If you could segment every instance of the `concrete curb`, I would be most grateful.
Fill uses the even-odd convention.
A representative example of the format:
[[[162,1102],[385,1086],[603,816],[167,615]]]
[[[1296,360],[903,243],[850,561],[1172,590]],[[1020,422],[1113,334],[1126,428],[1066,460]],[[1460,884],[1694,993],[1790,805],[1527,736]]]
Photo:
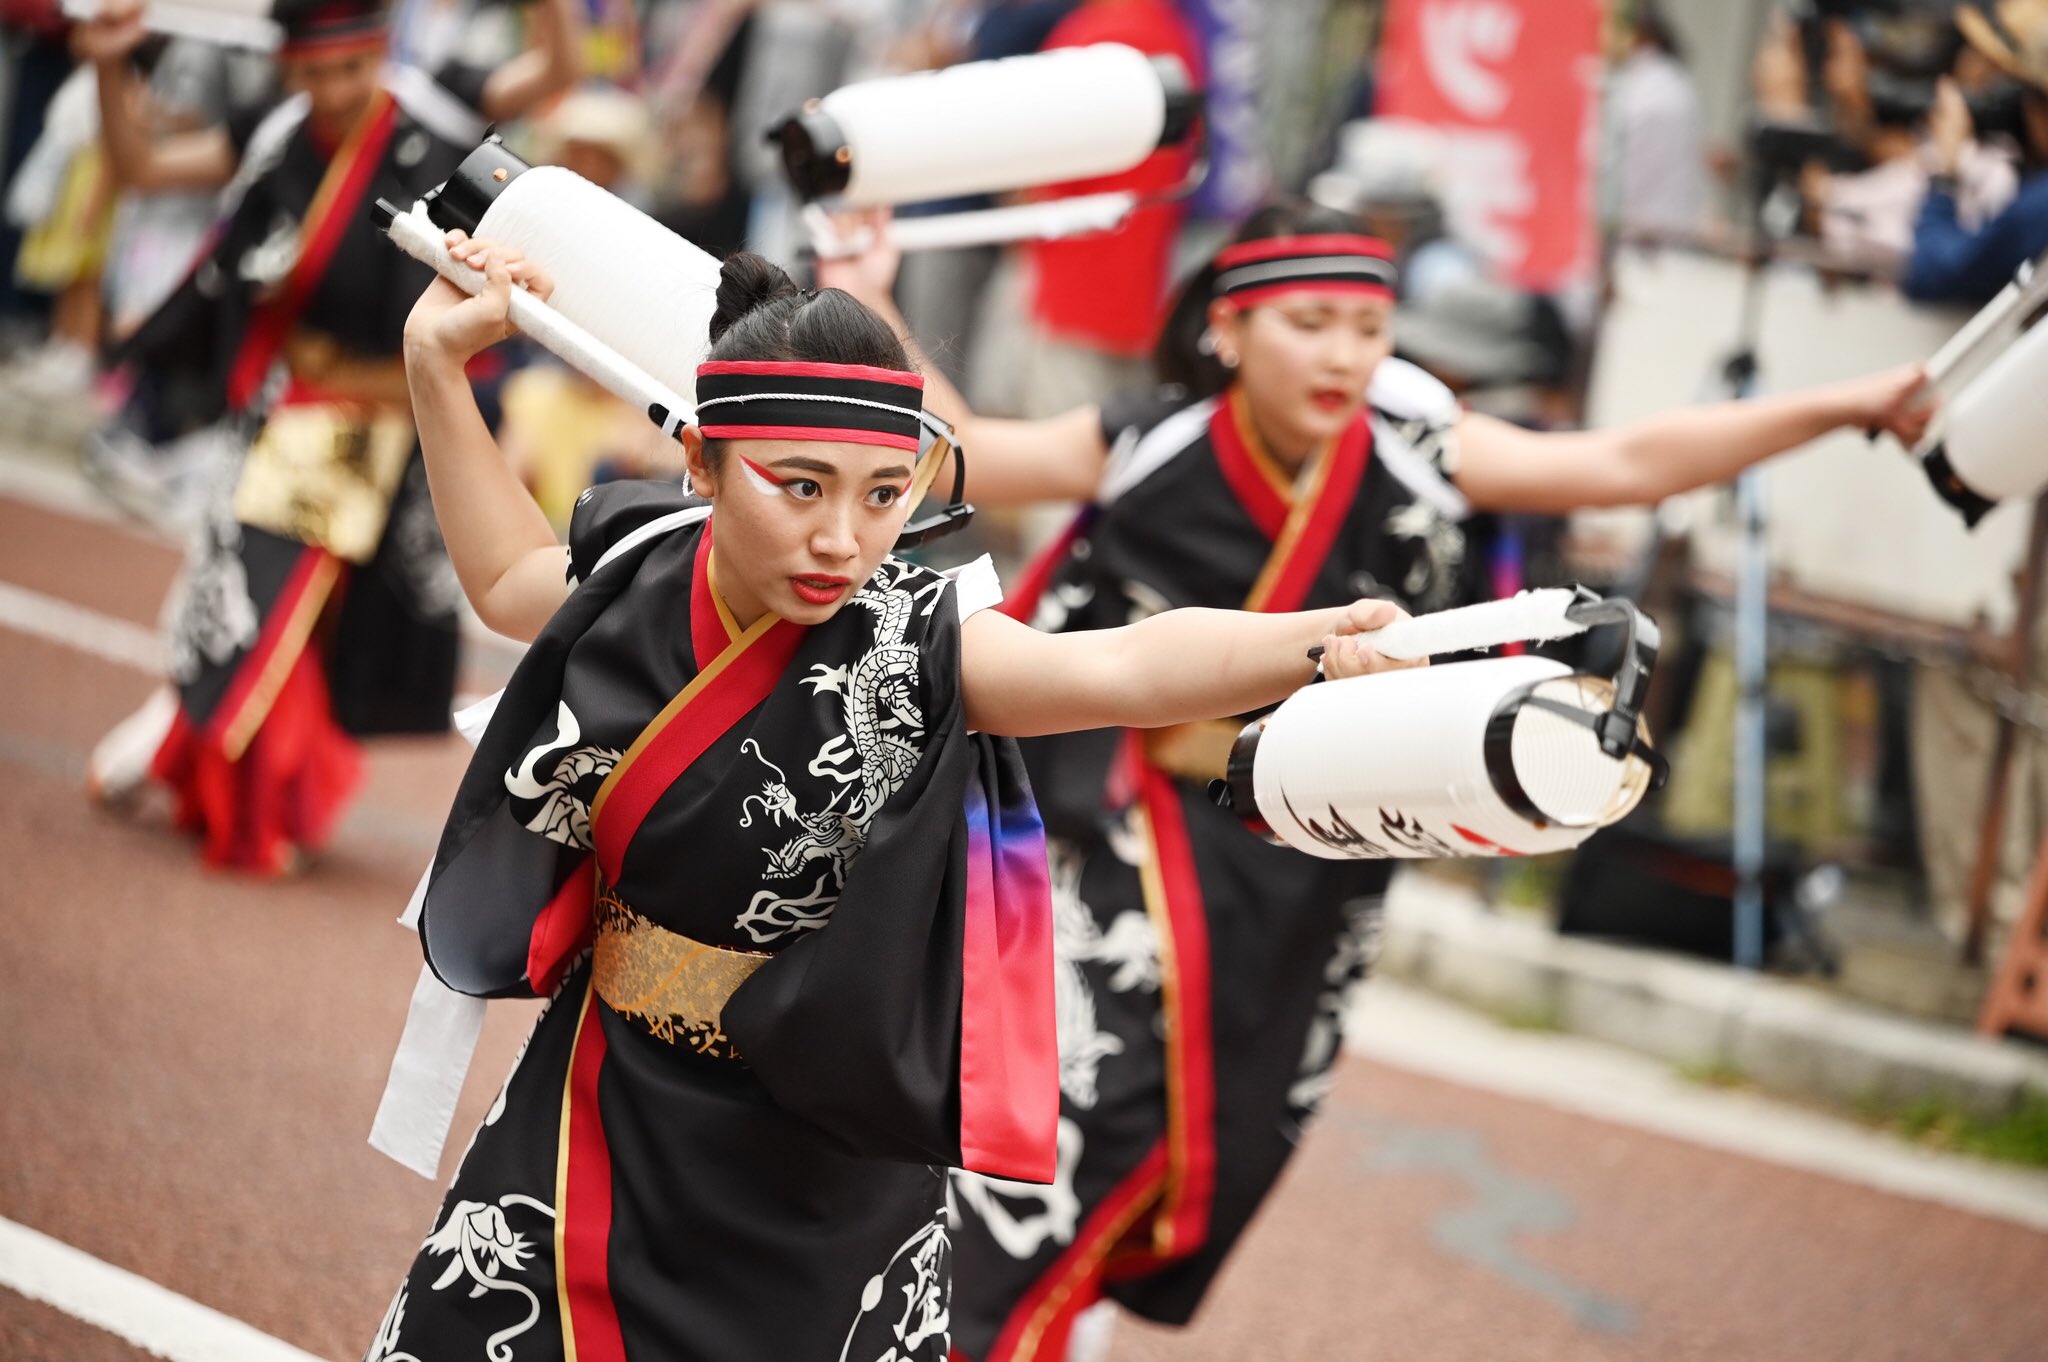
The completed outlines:
[[[1762,976],[1670,954],[1558,936],[1538,921],[1492,912],[1469,890],[1415,873],[1398,876],[1388,903],[1380,971],[1511,1021],[1589,1036],[1684,1068],[1736,1072],[1765,1091],[1853,1108],[1895,1108],[1929,1096],[1944,1099],[1981,1118],[2010,1113],[2029,1093],[2048,1098],[2048,1054],[2014,1042],[1988,1040],[1963,1029],[1898,1017],[1791,980]]]

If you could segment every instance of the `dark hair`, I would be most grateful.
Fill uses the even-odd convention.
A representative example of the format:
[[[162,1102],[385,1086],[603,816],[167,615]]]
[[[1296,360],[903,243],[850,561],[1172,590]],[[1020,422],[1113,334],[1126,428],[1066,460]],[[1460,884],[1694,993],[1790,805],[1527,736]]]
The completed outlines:
[[[1662,10],[1661,5],[1651,0],[1641,0],[1633,15],[1633,31],[1637,38],[1655,48],[1670,58],[1683,64],[1686,60],[1686,52],[1676,30]]]
[[[1203,353],[1199,343],[1208,326],[1207,312],[1214,295],[1217,270],[1213,259],[1184,282],[1168,314],[1154,351],[1154,366],[1161,383],[1182,387],[1198,400],[1221,393],[1231,382],[1231,373],[1213,354]],[[1298,235],[1362,233],[1365,229],[1354,215],[1298,198],[1275,199],[1254,212],[1241,226],[1230,244]]]
[[[793,361],[861,365],[914,372],[903,344],[887,322],[848,293],[834,288],[813,292],[801,290],[784,270],[759,255],[742,251],[729,256],[721,267],[715,310],[709,324],[712,360]]]
[[[915,372],[903,344],[889,324],[853,296],[837,288],[811,292],[800,289],[784,270],[756,253],[735,252],[723,262],[708,334],[713,342],[707,358],[722,361],[782,361],[856,365]],[[715,466],[723,441],[707,441],[707,460]]]

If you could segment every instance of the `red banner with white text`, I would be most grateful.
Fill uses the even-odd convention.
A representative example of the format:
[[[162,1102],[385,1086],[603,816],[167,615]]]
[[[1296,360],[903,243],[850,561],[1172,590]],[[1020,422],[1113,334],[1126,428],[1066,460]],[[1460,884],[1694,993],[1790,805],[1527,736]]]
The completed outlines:
[[[1601,0],[1389,0],[1379,68],[1378,116],[1421,125],[1434,145],[1439,188],[1453,229],[1521,287],[1549,291],[1586,278],[1594,261],[1593,200],[1602,25]]]

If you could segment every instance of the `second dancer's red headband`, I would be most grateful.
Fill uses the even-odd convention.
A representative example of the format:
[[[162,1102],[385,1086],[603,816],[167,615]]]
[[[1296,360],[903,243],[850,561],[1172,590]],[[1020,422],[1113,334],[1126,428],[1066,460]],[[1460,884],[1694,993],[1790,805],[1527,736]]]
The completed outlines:
[[[1393,300],[1397,275],[1389,245],[1376,237],[1352,233],[1325,233],[1257,239],[1227,246],[1217,257],[1216,295],[1246,308],[1285,294],[1302,292],[1353,293]]]

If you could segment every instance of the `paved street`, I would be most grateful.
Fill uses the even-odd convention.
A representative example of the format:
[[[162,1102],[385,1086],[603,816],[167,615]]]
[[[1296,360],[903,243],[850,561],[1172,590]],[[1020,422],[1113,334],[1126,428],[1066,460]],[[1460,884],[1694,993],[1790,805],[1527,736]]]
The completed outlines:
[[[465,754],[458,739],[394,743],[374,749],[368,788],[331,850],[298,879],[273,884],[205,872],[155,800],[121,817],[91,809],[80,792],[86,749],[152,689],[145,640],[177,555],[161,540],[20,495],[0,493],[0,986],[0,1351],[3,1362],[99,1362],[155,1355],[262,1362],[359,1357],[435,1211],[439,1192],[363,1143],[420,958],[414,940],[393,922],[427,857]],[[1500,1073],[1538,1076],[1553,1038],[1487,1039],[1445,1047],[1436,1009],[1366,1008],[1361,1052],[1346,1058],[1327,1112],[1195,1328],[1182,1334],[1120,1324],[1114,1362],[1289,1358],[1472,1362],[1512,1359],[1712,1359],[1716,1362],[2024,1362],[2048,1353],[2048,1183],[1891,1148],[1820,1118],[1721,1093],[1676,1098],[1664,1117],[1579,1105],[1430,1056],[1524,1043]],[[532,1009],[501,1004],[487,1030],[444,1175],[508,1064]],[[478,655],[464,689],[487,691],[503,680],[503,652]],[[1684,1138],[1694,1101],[1710,1143]],[[1579,1074],[1558,1049],[1559,1092]]]

